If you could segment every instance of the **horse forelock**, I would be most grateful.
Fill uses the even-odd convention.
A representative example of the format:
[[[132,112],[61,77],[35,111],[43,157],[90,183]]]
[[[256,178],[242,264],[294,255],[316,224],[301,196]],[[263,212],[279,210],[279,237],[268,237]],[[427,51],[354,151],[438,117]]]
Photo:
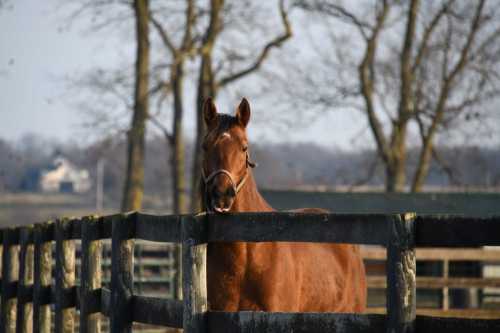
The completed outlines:
[[[236,117],[226,114],[218,114],[217,119],[217,125],[212,129],[207,132],[205,139],[205,143],[209,145],[214,145],[220,140],[227,137],[231,137],[229,131],[236,126],[240,126],[236,118]]]

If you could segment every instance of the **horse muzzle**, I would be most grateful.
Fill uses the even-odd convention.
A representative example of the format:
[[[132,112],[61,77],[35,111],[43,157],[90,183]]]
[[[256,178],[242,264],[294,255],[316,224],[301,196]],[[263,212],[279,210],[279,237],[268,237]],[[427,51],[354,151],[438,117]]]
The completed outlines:
[[[225,213],[229,212],[234,202],[236,197],[235,193],[230,190],[224,193],[219,192],[214,186],[210,192],[210,194],[208,202],[209,206],[209,210],[219,213]]]

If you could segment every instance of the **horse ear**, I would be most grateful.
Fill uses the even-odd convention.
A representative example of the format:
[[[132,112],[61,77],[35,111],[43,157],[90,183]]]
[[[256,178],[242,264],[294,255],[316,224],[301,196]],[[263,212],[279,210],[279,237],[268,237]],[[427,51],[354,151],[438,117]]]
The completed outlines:
[[[236,113],[236,117],[239,123],[244,127],[246,127],[250,119],[250,113],[251,115],[250,106],[248,101],[246,98],[242,98],[242,100],[239,105]]]
[[[205,100],[203,108],[204,119],[207,126],[209,128],[213,127],[216,121],[217,117],[217,110],[213,100],[211,97],[209,97],[205,99]]]

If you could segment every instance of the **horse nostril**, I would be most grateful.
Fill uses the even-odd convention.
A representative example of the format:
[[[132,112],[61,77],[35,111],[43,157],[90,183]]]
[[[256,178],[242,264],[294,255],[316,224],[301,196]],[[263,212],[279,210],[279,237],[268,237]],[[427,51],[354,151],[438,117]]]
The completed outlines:
[[[224,194],[217,189],[215,187],[212,192],[213,197],[216,199],[217,199],[221,198]]]
[[[232,198],[236,196],[236,194],[233,188],[231,187],[224,191],[219,190],[216,186],[212,190],[212,197],[215,199],[228,198]]]

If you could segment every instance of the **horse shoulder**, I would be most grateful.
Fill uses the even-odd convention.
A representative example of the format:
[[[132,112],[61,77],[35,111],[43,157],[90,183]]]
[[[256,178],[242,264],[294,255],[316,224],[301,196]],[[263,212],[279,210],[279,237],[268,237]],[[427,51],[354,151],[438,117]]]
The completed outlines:
[[[245,243],[237,242],[233,243],[209,243],[208,247],[207,265],[208,299],[211,310],[224,311],[237,311],[240,302],[241,292],[241,287],[246,273],[247,265],[247,248]]]

